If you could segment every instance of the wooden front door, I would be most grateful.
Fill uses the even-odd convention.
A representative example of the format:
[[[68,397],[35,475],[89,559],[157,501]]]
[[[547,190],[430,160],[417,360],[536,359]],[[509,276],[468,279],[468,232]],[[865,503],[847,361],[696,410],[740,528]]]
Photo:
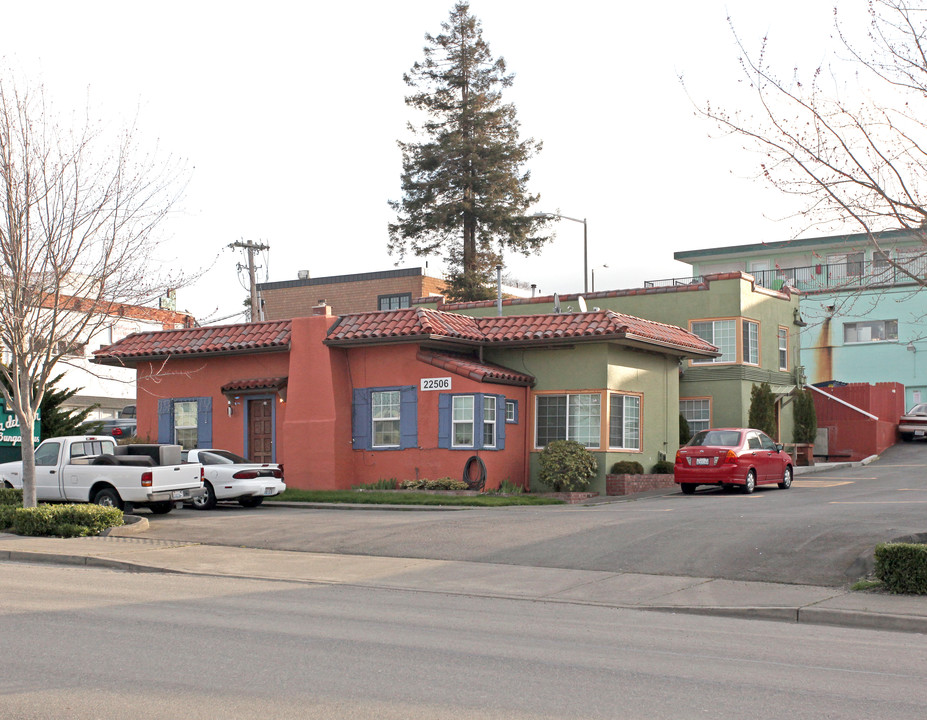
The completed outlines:
[[[254,399],[248,401],[248,416],[249,420],[248,435],[248,451],[249,459],[253,462],[273,462],[273,399]]]

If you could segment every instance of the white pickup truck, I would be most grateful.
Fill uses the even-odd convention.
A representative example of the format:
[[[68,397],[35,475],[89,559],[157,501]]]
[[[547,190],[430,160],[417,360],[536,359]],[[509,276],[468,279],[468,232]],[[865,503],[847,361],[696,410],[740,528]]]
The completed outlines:
[[[148,507],[153,513],[164,514],[185,501],[190,501],[204,494],[202,465],[195,463],[181,463],[181,445],[157,445],[145,444],[118,446],[111,436],[70,436],[46,439],[35,450],[37,501],[91,502],[130,511],[133,506]],[[23,488],[22,461],[0,464],[0,486]]]

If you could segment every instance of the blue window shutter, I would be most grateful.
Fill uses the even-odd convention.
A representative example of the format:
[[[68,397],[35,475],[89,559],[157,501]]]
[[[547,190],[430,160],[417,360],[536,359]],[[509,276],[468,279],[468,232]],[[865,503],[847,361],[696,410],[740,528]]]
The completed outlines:
[[[482,449],[484,445],[483,440],[484,408],[484,396],[478,393],[474,395],[474,432],[473,445],[474,449]]]
[[[212,418],[212,397],[201,397],[196,399],[197,405],[197,446],[200,448],[208,448],[212,447],[212,429],[213,425]]]
[[[173,443],[172,431],[173,427],[173,401],[170,399],[160,399],[158,402],[158,443]]]
[[[414,448],[418,446],[417,427],[417,388],[413,386],[400,387],[400,449]]]
[[[506,399],[504,395],[496,396],[497,411],[496,424],[497,442],[496,447],[500,450],[505,448],[506,414]]]
[[[447,393],[441,393],[439,397],[439,414],[438,437],[438,447],[448,449],[451,447],[451,441],[452,395]]]
[[[353,450],[369,450],[371,446],[372,419],[371,414],[370,391],[366,389],[353,389],[352,423]]]

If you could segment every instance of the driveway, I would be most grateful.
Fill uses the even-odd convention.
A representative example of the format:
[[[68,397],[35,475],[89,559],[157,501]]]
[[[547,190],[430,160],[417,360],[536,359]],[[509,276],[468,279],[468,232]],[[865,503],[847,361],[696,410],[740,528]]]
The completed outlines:
[[[586,506],[525,507],[455,511],[303,509],[280,507],[270,503],[256,509],[222,506],[211,512],[180,510],[165,516],[152,516],[145,537],[296,551],[458,560],[519,565],[838,586],[860,577],[876,543],[927,532],[927,442],[898,445],[873,464],[800,476],[789,491],[762,485],[752,496],[703,488],[693,496],[684,496],[674,489],[661,496]]]

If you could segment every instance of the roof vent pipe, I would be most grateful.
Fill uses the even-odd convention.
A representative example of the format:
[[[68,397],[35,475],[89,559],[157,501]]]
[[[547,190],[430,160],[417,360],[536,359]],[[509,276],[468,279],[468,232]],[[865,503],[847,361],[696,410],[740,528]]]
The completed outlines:
[[[496,266],[497,276],[497,315],[501,317],[503,313],[502,312],[502,295],[501,272],[502,268],[501,264]]]

